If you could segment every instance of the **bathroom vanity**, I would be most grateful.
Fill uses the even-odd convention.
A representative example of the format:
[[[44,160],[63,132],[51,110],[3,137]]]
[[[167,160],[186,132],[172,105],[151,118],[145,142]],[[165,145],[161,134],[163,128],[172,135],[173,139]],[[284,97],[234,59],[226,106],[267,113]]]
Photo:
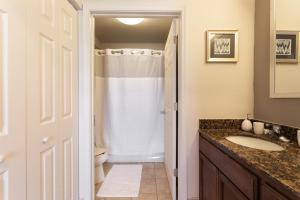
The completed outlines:
[[[282,200],[293,200],[300,199],[300,149],[294,144],[288,144],[280,142],[276,139],[269,136],[255,136],[251,133],[240,131],[238,124],[231,124],[225,128],[215,126],[211,127],[202,126],[200,121],[199,138],[199,142],[200,160],[199,164],[200,168],[200,175],[199,179],[200,185],[200,200]],[[282,151],[267,151],[254,149],[235,144],[225,139],[228,136],[240,136],[259,137],[262,139],[276,143],[285,149]]]

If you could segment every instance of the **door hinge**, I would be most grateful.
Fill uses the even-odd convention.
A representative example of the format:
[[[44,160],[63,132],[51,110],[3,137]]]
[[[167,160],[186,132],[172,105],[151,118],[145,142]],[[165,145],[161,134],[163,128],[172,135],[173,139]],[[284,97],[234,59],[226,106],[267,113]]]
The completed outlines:
[[[93,119],[93,126],[96,127],[96,116],[94,114]]]
[[[178,103],[176,101],[174,104],[174,111],[178,111]]]
[[[175,35],[173,39],[175,44],[177,45],[178,43],[178,35]]]
[[[173,176],[178,177],[178,168],[174,168],[176,169],[173,169]]]

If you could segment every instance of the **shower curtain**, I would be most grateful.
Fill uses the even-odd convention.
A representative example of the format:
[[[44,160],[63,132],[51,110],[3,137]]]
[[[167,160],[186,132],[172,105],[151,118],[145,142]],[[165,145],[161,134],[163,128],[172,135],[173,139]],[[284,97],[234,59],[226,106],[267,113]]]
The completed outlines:
[[[108,147],[110,156],[109,161],[114,162],[147,162],[162,161],[164,152],[164,117],[161,113],[164,108],[163,85],[164,69],[162,51],[158,51],[143,49],[106,49],[105,53],[104,64],[105,95],[104,104],[104,137],[107,148]]]

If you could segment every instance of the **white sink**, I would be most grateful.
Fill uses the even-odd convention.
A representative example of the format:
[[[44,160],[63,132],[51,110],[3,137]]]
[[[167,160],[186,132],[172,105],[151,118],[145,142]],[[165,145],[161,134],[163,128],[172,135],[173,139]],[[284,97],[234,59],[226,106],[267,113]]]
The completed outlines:
[[[279,145],[276,144],[268,141],[257,138],[250,137],[244,136],[227,136],[226,139],[236,144],[247,147],[261,150],[270,151],[282,151],[285,149]]]

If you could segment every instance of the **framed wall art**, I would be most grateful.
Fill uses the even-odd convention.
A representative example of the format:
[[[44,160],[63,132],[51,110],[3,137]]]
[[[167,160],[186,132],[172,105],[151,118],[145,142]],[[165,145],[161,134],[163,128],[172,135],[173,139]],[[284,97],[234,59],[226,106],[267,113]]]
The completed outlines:
[[[277,31],[276,34],[276,62],[279,63],[298,63],[298,40],[299,32],[293,31]]]
[[[238,45],[239,47],[238,40],[238,32],[237,30],[234,30],[230,31],[207,31],[207,62],[237,62],[238,60]]]

